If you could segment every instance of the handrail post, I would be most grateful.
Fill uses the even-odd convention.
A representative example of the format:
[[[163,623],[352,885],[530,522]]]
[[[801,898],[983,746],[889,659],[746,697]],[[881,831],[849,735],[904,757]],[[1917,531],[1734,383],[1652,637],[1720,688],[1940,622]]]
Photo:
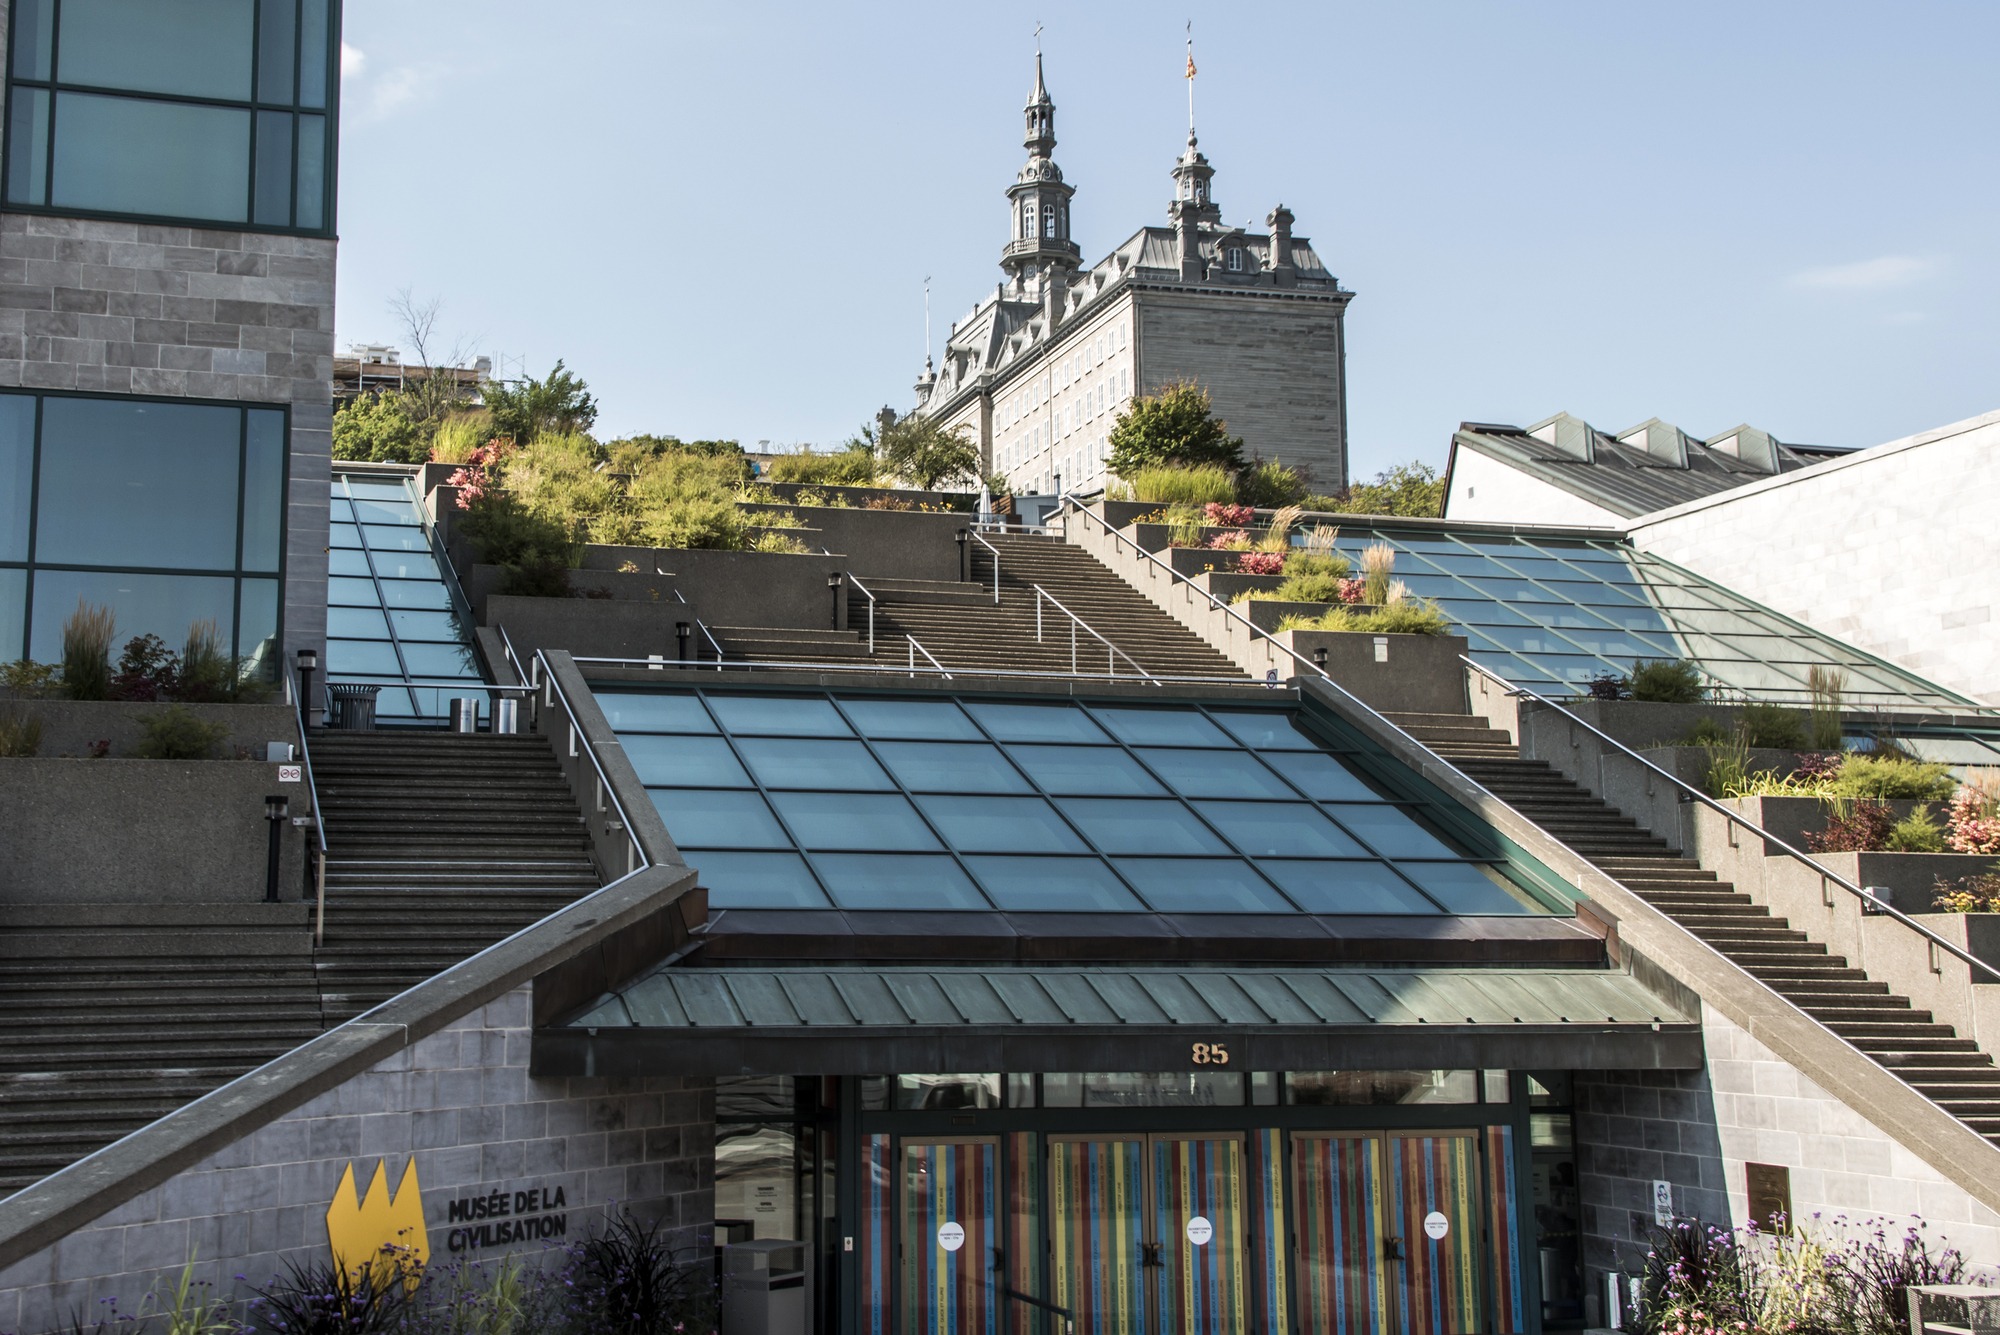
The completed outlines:
[[[869,599],[868,614],[868,647],[871,657],[875,651],[876,645],[875,618],[875,601],[871,595]]]
[[[1076,622],[1072,618],[1071,625],[1070,641],[1071,659],[1071,675],[1076,675],[1078,669],[1077,654],[1078,650]]]

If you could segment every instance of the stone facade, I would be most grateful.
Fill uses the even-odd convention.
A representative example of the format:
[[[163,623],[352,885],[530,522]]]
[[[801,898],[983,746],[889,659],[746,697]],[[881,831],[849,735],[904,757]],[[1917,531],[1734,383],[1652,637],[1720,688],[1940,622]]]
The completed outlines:
[[[148,1289],[175,1277],[190,1258],[222,1294],[242,1293],[233,1275],[263,1284],[289,1261],[322,1263],[328,1258],[327,1208],[349,1164],[363,1193],[379,1159],[393,1188],[415,1160],[433,1260],[555,1247],[588,1234],[613,1204],[666,1224],[677,1247],[705,1247],[713,1209],[713,1082],[705,1078],[538,1080],[529,1074],[530,991],[524,987],[499,998],[201,1161],[0,1274],[0,1331],[26,1335],[52,1329],[74,1309],[95,1315],[99,1299],[115,1296],[127,1312]],[[499,1191],[552,1193],[563,1192],[562,1233],[547,1240],[468,1251],[452,1203]]]
[[[1631,521],[1633,543],[1874,654],[1899,662],[1938,684],[1985,701],[2000,702],[2000,591],[1988,564],[1995,508],[2000,504],[2000,410],[1861,452],[1805,471],[1780,476]]]
[[[1841,1237],[1843,1223],[1879,1218],[1894,1235],[1921,1219],[1935,1244],[1940,1238],[1983,1265],[2000,1256],[2000,1216],[1949,1181],[1882,1129],[1798,1071],[1744,1029],[1708,1008],[1703,1025],[1708,1064],[1696,1072],[1578,1072],[1576,1079],[1576,1137],[1584,1216],[1586,1292],[1600,1302],[1605,1271],[1636,1272],[1645,1253],[1643,1239],[1653,1220],[1653,1181],[1671,1182],[1676,1214],[1739,1227],[1750,1221],[1746,1163],[1789,1168],[1794,1218],[1823,1234]]]

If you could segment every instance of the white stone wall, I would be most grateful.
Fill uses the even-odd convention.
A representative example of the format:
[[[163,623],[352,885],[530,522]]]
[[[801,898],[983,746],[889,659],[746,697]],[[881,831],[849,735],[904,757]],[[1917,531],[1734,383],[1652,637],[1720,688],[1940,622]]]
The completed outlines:
[[[2000,703],[2000,573],[1996,573],[1994,535],[2000,523],[2000,410],[1632,521],[1635,544],[1876,655],[1896,661],[1935,683],[1985,701]]]
[[[1626,518],[1478,451],[1461,447],[1454,450],[1449,489],[1446,496],[1444,518],[1463,521],[1570,526],[1624,528]]]

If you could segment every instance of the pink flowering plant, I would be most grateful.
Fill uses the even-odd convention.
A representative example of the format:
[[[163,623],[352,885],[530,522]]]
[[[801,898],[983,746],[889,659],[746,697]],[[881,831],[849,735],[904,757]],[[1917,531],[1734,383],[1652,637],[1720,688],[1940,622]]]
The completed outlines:
[[[1948,803],[1946,843],[1957,852],[1971,854],[2000,854],[2000,778],[1991,771],[1975,771],[1956,791]]]
[[[1338,591],[1339,601],[1344,604],[1355,605],[1362,603],[1365,595],[1366,582],[1363,577],[1355,576],[1341,580]]]
[[[1205,519],[1209,525],[1246,528],[1256,519],[1253,506],[1219,502],[1208,502],[1204,508]]]
[[[1238,552],[1234,568],[1240,573],[1259,575],[1274,575],[1283,573],[1285,562],[1284,553],[1252,550]]]

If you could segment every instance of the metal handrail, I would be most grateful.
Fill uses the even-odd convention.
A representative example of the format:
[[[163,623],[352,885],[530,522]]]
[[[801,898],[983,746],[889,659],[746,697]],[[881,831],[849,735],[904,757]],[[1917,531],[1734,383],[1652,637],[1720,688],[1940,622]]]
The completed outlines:
[[[304,687],[298,675],[295,661],[287,664],[288,692],[291,696],[300,738],[300,751],[303,774],[307,786],[318,856],[315,861],[315,913],[314,940],[315,946],[323,944],[325,895],[325,867],[328,848],[310,753],[307,722],[303,703]]]
[[[1038,643],[1043,640],[1042,600],[1046,600],[1071,620],[1071,673],[1078,673],[1076,629],[1080,627],[1107,647],[1107,675],[1115,674],[1116,658],[1122,658],[1134,668],[1141,677],[1156,684],[1158,679],[1128,653],[1119,648],[1041,586],[1035,583],[1032,588],[1036,595],[1036,636]]]
[[[864,595],[868,603],[868,649],[871,655],[874,653],[876,644],[875,627],[876,598],[852,572],[844,572],[843,576],[845,580]]]
[[[692,618],[692,624],[709,644],[714,653],[716,670],[720,670],[725,653],[720,643],[700,617],[696,616]],[[685,606],[692,606],[676,584],[672,590],[679,603]],[[659,570],[655,559],[656,573],[665,575],[672,573]]]
[[[495,629],[501,641],[504,659],[515,672],[518,683],[525,687],[529,680],[529,674],[521,662],[503,623],[496,623]]]
[[[579,742],[583,755],[589,760],[597,778],[599,810],[607,797],[627,838],[629,849],[627,875],[651,865],[650,860],[637,838],[630,819],[603,769],[594,747],[578,722],[574,707],[553,672],[548,670],[544,651],[536,650],[537,677],[541,683],[545,705],[561,704],[568,723],[568,751],[572,757],[578,754]]]
[[[911,635],[906,634],[909,650],[909,675],[916,676],[916,655],[921,653],[931,666],[947,680],[953,680],[953,674],[944,668],[940,662]]]
[[[983,536],[979,530],[979,526],[975,524],[966,530],[972,538],[991,553],[993,562],[993,601],[997,605],[1000,600],[1000,575],[1001,555],[998,549]]]
[[[855,661],[739,660],[726,664],[728,670],[818,671],[906,675],[905,667]],[[602,657],[575,657],[577,663],[637,670],[687,666],[710,666],[691,660],[667,660]],[[969,668],[961,666],[957,674],[970,676],[1064,681],[1075,680],[1078,674],[1036,670],[992,668]],[[1245,687],[1257,684],[1240,675],[1224,676],[1154,676],[1155,683]],[[1140,682],[1146,679],[1114,674],[1102,680]]]
[[[1807,854],[1689,784],[1589,722],[1529,688],[1511,683],[1463,654],[1460,662],[1502,687],[1510,696],[1526,697],[1551,709],[1561,710],[1570,723],[1581,726],[1684,794],[1682,801],[1694,800],[1722,815],[1728,821],[1778,849],[1823,878],[1861,899],[1864,913],[1889,916],[1924,937],[1933,948],[1939,948],[2000,981],[2000,970],[1943,938],[1872,893],[1821,864]]]

